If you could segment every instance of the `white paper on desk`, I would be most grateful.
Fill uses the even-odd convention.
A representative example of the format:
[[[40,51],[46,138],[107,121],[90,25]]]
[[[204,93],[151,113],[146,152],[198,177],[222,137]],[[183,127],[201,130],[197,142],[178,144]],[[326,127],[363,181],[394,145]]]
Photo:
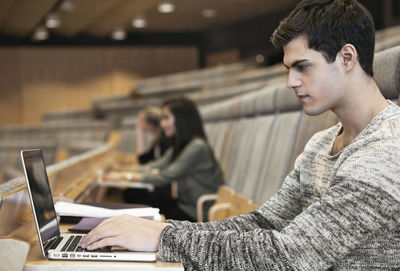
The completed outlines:
[[[157,221],[161,221],[161,217],[159,213],[159,208],[153,208],[149,207],[141,208],[117,209],[111,209],[80,204],[58,201],[55,205],[55,211],[61,216],[67,216],[90,217],[112,217],[127,214],[140,217],[153,217],[153,220]]]

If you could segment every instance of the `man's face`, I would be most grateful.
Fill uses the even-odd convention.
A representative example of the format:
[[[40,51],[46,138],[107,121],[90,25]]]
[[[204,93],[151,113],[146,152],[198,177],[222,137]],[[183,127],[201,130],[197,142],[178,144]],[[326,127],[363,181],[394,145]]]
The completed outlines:
[[[284,47],[284,64],[289,70],[287,82],[287,87],[294,89],[296,94],[303,105],[304,111],[309,115],[318,115],[330,109],[334,111],[344,96],[344,89],[341,80],[342,76],[336,60],[332,63],[328,63],[321,53],[312,49],[308,48],[307,40],[302,35],[293,40]]]

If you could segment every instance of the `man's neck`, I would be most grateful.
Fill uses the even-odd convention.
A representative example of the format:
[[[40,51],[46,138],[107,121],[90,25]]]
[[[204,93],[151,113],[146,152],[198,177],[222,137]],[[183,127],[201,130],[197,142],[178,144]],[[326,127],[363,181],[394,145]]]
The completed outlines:
[[[341,122],[343,127],[336,139],[333,149],[334,154],[339,152],[354,140],[371,121],[374,117],[380,113],[383,109],[389,105],[379,90],[376,84],[373,80],[369,80],[364,83],[366,84],[361,84],[355,88],[349,91],[349,95],[344,103],[333,110]]]

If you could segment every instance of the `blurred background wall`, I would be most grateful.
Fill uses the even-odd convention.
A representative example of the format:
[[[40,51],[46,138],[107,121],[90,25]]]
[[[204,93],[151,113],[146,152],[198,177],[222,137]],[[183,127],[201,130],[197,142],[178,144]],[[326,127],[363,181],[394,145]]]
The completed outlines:
[[[140,78],[181,71],[196,69],[198,65],[198,52],[196,48],[190,47],[147,47],[141,48],[129,47],[23,47],[21,48],[0,48],[0,80],[1,84],[0,99],[0,125],[23,123],[33,123],[40,122],[42,113],[57,110],[90,108],[92,98],[123,93],[127,93],[133,89],[136,80]]]
[[[272,47],[269,38],[281,19],[294,7],[298,0],[268,1],[264,0],[116,0],[0,0],[0,126],[11,124],[32,123],[40,122],[43,112],[58,110],[89,108],[94,97],[109,96],[122,93],[127,93],[133,89],[136,81],[142,78],[256,59],[262,67],[281,62],[283,52]],[[371,12],[374,18],[377,30],[400,24],[400,0],[360,0]],[[38,29],[47,24],[50,16],[57,14],[62,23],[56,28],[47,28],[47,38],[39,40],[33,38]],[[162,13],[156,10],[163,2],[175,3],[174,12]],[[147,19],[146,27],[138,28],[133,26],[133,20],[141,15]],[[68,10],[64,7],[66,3],[72,4],[74,10]],[[113,35],[119,29],[123,35],[118,38]]]

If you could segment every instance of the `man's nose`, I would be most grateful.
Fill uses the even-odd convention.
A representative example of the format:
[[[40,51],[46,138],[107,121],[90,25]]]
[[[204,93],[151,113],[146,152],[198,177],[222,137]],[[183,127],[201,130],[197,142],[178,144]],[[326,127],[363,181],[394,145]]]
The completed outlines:
[[[287,81],[287,86],[288,88],[292,88],[299,87],[301,85],[301,81],[296,75],[293,71],[289,71]]]

